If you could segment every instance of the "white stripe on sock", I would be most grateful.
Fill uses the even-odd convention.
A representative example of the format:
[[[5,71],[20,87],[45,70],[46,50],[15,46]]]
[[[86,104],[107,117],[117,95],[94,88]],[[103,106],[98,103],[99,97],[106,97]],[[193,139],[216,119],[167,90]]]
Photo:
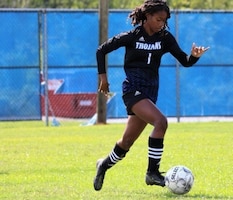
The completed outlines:
[[[113,150],[109,155],[111,162],[116,164],[118,161],[122,160],[122,158],[116,155],[116,154]]]

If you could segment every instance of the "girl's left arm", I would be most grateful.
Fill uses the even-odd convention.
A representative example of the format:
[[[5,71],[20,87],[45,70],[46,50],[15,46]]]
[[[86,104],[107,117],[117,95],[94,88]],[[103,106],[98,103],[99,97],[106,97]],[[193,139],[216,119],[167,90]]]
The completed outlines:
[[[210,47],[196,46],[193,42],[191,49],[191,54],[189,55],[186,54],[179,46],[177,42],[173,36],[174,35],[172,35],[168,33],[166,37],[166,47],[171,54],[185,67],[189,67],[195,64],[199,59],[209,48]]]

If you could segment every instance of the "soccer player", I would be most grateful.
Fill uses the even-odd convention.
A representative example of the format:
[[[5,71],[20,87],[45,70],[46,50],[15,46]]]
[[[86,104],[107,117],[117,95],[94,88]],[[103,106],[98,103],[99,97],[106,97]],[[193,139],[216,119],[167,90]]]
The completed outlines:
[[[112,150],[106,158],[98,160],[96,165],[97,169],[97,173],[94,179],[94,190],[101,190],[106,172],[109,168],[113,167],[116,163],[124,158],[126,154],[145,128],[147,124],[151,124],[153,128],[148,140],[148,166],[145,178],[146,185],[158,185],[163,187],[165,184],[164,178],[159,171],[160,163],[163,152],[163,143],[165,134],[167,127],[167,119],[156,106],[159,84],[159,69],[161,58],[165,53],[169,52],[185,67],[189,67],[196,63],[201,55],[208,50],[208,47],[197,47],[194,43],[191,48],[191,55],[188,55],[180,48],[172,34],[167,29],[167,21],[170,16],[170,10],[166,2],[159,0],[145,0],[141,6],[135,8],[129,16],[133,25],[136,26],[133,30],[121,33],[108,40],[98,47],[97,52],[97,62],[100,81],[99,91],[107,95],[109,91],[109,85],[105,67],[105,55],[121,47],[125,47],[124,69],[126,77],[122,84],[123,96],[123,100],[127,110],[128,118],[127,124],[123,134],[122,138],[118,140]]]

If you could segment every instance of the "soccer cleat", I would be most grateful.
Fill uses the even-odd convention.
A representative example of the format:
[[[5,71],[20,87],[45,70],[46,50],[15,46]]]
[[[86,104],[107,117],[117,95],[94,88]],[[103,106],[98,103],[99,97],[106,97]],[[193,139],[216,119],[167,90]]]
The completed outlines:
[[[97,173],[95,178],[94,179],[94,189],[97,191],[101,190],[104,180],[105,174],[107,170],[108,169],[104,169],[102,165],[104,159],[99,159],[96,164]]]
[[[146,174],[145,181],[147,185],[158,185],[164,187],[165,185],[165,181],[164,176],[162,176],[160,172],[147,172]]]

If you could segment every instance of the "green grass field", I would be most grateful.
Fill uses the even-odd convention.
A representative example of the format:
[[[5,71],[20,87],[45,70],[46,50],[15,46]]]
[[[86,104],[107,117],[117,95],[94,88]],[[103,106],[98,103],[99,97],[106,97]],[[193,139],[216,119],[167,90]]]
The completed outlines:
[[[117,139],[119,139],[124,129],[124,124],[115,124],[88,126],[79,126],[78,122],[62,122],[61,127],[45,127],[44,122],[0,122],[0,199],[15,200],[101,200],[122,200],[183,199],[187,200],[192,199],[198,200],[203,199],[233,199],[233,122],[170,123],[166,136],[164,153],[161,165],[161,170],[167,170],[174,165],[181,164],[186,166],[192,170],[195,177],[194,185],[191,191],[187,195],[179,196],[170,193],[166,188],[155,186],[147,186],[144,181],[144,178],[147,166],[147,139],[152,127],[148,126],[129,152],[124,160],[119,163],[107,172],[104,185],[101,191],[97,192],[93,189],[92,182],[96,172],[95,167],[96,160],[107,155],[111,150]]]

